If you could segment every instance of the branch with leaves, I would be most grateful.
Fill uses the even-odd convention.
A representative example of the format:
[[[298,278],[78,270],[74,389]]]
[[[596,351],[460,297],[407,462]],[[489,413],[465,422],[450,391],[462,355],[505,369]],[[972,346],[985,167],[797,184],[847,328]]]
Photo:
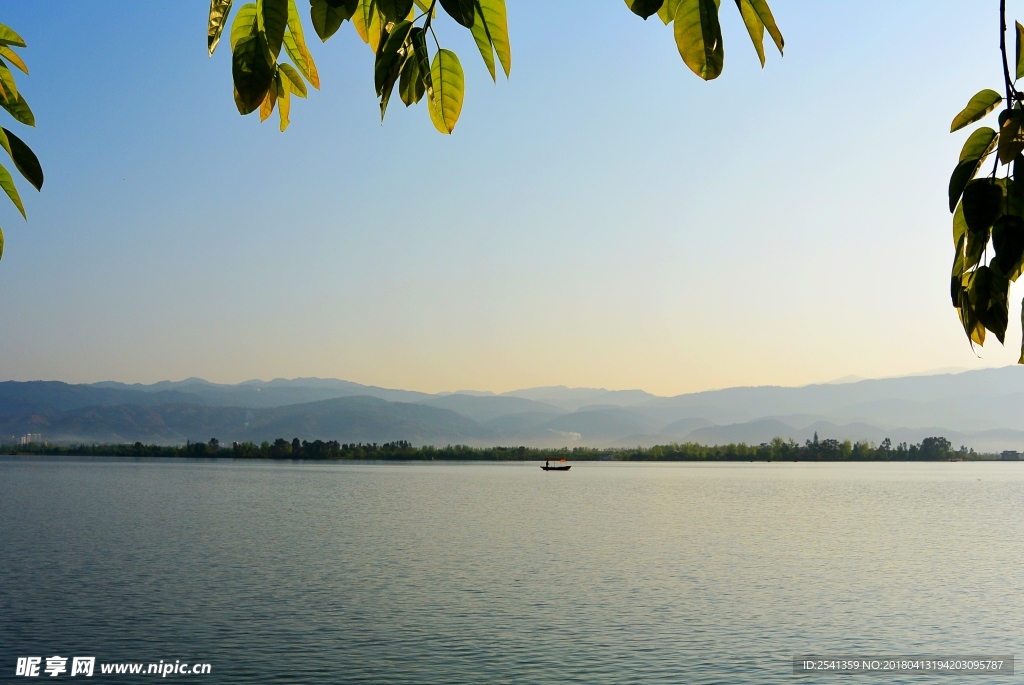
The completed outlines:
[[[440,133],[451,134],[460,118],[465,94],[465,76],[457,53],[441,47],[434,23],[441,9],[447,17],[471,33],[492,79],[496,81],[497,64],[508,78],[512,62],[505,0],[310,0],[310,22],[321,41],[326,42],[349,20],[362,41],[375,52],[374,84],[383,120],[396,84],[400,98],[407,107],[426,99],[430,119]],[[240,7],[229,29],[235,104],[242,116],[258,111],[261,121],[268,119],[277,107],[282,132],[289,126],[291,96],[307,97],[307,85],[320,89],[319,73],[304,40],[302,23],[294,0],[258,0]],[[723,41],[718,16],[720,0],[625,0],[630,11],[645,19],[658,14],[665,25],[672,25],[677,47],[685,65],[706,81],[720,76],[724,63]],[[781,54],[785,43],[765,0],[735,0],[761,63],[765,66],[764,35],[767,30]],[[208,27],[208,51],[212,56],[228,23],[233,0],[211,0]],[[291,63],[281,61],[282,47]]]
[[[1009,317],[1009,288],[1024,272],[1024,123],[1024,94],[1016,90],[1016,82],[1024,76],[1024,26],[1016,22],[1016,64],[1012,76],[1006,45],[1006,0],[1000,0],[1000,44],[1004,81],[1004,94],[992,89],[981,90],[952,121],[951,133],[983,119],[1003,105],[998,117],[998,131],[986,125],[973,131],[964,145],[949,182],[949,208],[953,215],[953,241],[955,248],[950,287],[951,298],[970,344],[984,346],[987,329],[1003,344]],[[985,172],[983,164],[994,153],[995,158],[990,170]],[[1023,343],[1019,363],[1024,363]],[[1024,319],[1024,306],[1022,302],[1022,323]]]
[[[28,68],[14,48],[24,48],[27,44],[18,34],[8,27],[0,24],[0,105],[15,119],[21,123],[30,126],[35,126],[35,118],[19,89],[8,63],[28,75]],[[16,168],[37,190],[41,190],[44,178],[40,163],[28,145],[7,128],[0,127],[0,144],[11,158]],[[23,218],[27,218],[21,198],[10,172],[0,163],[0,186],[22,214]],[[0,259],[3,255],[4,239],[2,229],[0,229]]]

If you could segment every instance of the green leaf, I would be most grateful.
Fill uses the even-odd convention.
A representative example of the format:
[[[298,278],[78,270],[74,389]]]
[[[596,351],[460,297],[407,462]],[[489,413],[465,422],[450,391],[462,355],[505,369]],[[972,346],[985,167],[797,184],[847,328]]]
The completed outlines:
[[[1003,100],[1002,96],[996,91],[989,89],[984,89],[971,98],[968,104],[954,119],[951,125],[950,132],[954,132],[966,126],[979,120],[995,109]]]
[[[763,69],[766,61],[763,44],[764,32],[764,26],[749,0],[736,0],[737,7],[740,11],[742,19],[754,46]]]
[[[268,93],[274,80],[275,66],[267,63],[266,56],[270,51],[264,40],[264,33],[258,29],[258,13],[253,5],[245,5],[237,14],[232,26],[231,37],[233,50],[232,61],[232,72],[235,89],[235,99],[240,114],[246,115],[260,108]]]
[[[996,132],[987,126],[974,131],[963,146],[958,164],[951,176],[948,191],[950,212],[954,211],[966,186],[974,176],[984,159],[990,154],[996,143]]]
[[[279,75],[286,79],[289,83],[289,91],[302,98],[307,98],[307,90],[305,84],[300,75],[291,65],[285,64],[279,64]]]
[[[430,70],[432,86],[428,91],[428,102],[431,119],[438,131],[449,134],[453,131],[460,116],[464,98],[464,73],[456,53],[443,49],[436,53]]]
[[[626,4],[633,13],[641,17],[645,20],[658,12],[662,7],[665,0],[625,0]]]
[[[493,80],[496,78],[493,54],[496,52],[506,77],[510,76],[511,64],[511,50],[509,38],[505,0],[475,0],[475,19],[472,33]]]
[[[427,46],[426,37],[426,31],[419,27],[414,27],[410,33],[410,41],[414,49],[414,55],[418,62],[418,70],[425,87],[428,91],[432,88],[431,69],[431,63]]]
[[[1024,364],[1024,340],[1022,340],[1021,356],[1018,361],[1018,364]],[[1024,328],[1024,301],[1022,301],[1022,312],[1021,316],[1022,324],[1022,328]],[[2,253],[2,234],[0,234],[0,253]]]
[[[411,48],[411,44],[407,43],[412,26],[411,22],[404,21],[395,25],[390,33],[385,32],[382,38],[381,47],[377,54],[374,73],[376,93],[380,99],[381,116],[383,120],[393,87],[400,74],[408,55],[406,47]]]
[[[665,25],[671,24],[675,17],[678,6],[680,0],[666,0],[658,11],[658,15]]]
[[[356,13],[359,5],[359,0],[345,0],[337,4],[333,4],[327,0],[310,0],[311,6],[311,20],[315,31],[323,43],[337,31],[345,20],[351,20]]]
[[[990,264],[1003,276],[1011,280],[1015,280],[1024,261],[1024,218],[1011,215],[1003,215],[994,223],[992,233],[992,243],[996,253]]]
[[[960,303],[959,314],[964,330],[970,341],[979,345],[983,345],[985,341],[985,327],[978,322],[970,301],[968,289],[968,285],[974,273],[964,276],[961,295],[959,299]]]
[[[724,63],[724,52],[721,30],[718,18],[718,6],[715,0],[681,0],[677,10],[674,33],[678,50],[684,62],[694,73],[705,80],[712,80],[721,74]]]
[[[1008,320],[1008,297],[1009,281],[1004,278],[987,266],[980,266],[974,273],[971,281],[968,294],[971,307],[979,323],[996,335],[998,340],[1003,344]]]
[[[17,53],[15,53],[13,49],[5,45],[0,45],[0,55],[8,60],[24,73],[28,75],[29,71],[26,65]]]
[[[413,0],[377,0],[377,5],[387,22],[397,22],[406,20],[412,10],[414,4]]]
[[[0,98],[0,105],[6,110],[18,121],[29,126],[35,126],[35,119],[31,110],[20,93],[15,101]]]
[[[766,1],[767,0],[748,0],[751,7],[767,30],[781,55],[784,54],[784,39],[777,25],[771,10]]]
[[[288,25],[288,0],[257,0],[258,27],[263,36],[272,59],[267,60],[271,63],[275,62],[280,54],[285,30]]]
[[[7,26],[0,24],[0,44],[5,45],[9,45],[17,47],[26,47],[25,41],[15,32]]]
[[[973,160],[982,160],[991,153],[995,145],[996,131],[989,127],[981,127],[973,132],[963,146],[958,161],[963,162]]]
[[[1024,39],[1024,27],[1020,22],[1016,22],[1016,79],[1024,78],[1024,53],[1022,53],[1022,39]]]
[[[38,159],[31,149],[17,135],[5,128],[0,128],[3,139],[0,143],[10,155],[20,173],[38,190],[42,188],[44,181],[44,175]]]
[[[1024,111],[1018,110],[1003,111],[1000,117],[1000,129],[998,147],[999,160],[1004,164],[1009,164],[1024,148],[1024,135],[1021,130],[1024,125]]]
[[[211,0],[209,13],[208,26],[208,54],[212,56],[220,40],[224,28],[225,28],[232,4],[233,0]]]
[[[407,107],[420,101],[425,93],[425,85],[419,69],[419,61],[414,55],[411,58],[407,59],[400,75],[399,87],[399,91],[402,101]]]
[[[18,209],[24,218],[27,218],[26,213],[19,194],[12,178],[6,168],[0,165],[0,185]]]
[[[285,33],[283,41],[284,46],[290,58],[298,70],[313,87],[319,89],[320,85],[317,69],[315,64],[305,44],[299,45],[290,30]]]
[[[969,231],[975,233],[987,231],[999,216],[1001,212],[1003,197],[1003,189],[1000,184],[996,183],[990,178],[972,180],[965,189],[962,200],[964,217]]]
[[[966,234],[967,230],[966,221],[963,216],[963,211],[962,204],[958,203],[953,219],[953,239],[954,245],[958,244],[962,236]]]
[[[474,21],[474,4],[473,0],[439,0],[442,7],[455,21],[467,28],[472,28]]]
[[[956,246],[956,249],[953,266],[951,272],[951,298],[954,307],[961,307],[962,284],[962,280],[964,269],[964,246],[965,236],[961,236]]]

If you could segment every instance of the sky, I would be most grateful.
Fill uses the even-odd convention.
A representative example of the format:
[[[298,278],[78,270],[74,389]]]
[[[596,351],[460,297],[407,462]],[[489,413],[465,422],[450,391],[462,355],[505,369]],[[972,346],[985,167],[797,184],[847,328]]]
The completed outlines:
[[[667,27],[635,17],[617,0],[507,0],[514,63],[510,79],[492,83],[468,33],[446,18],[435,24],[441,44],[458,52],[467,75],[466,102],[454,136],[437,135],[423,105],[406,109],[395,99],[382,126],[373,90],[372,54],[347,23],[326,45],[305,24],[323,89],[293,104],[289,131],[236,113],[231,94],[229,45],[206,56],[206,2],[5,1],[1,20],[25,37],[31,75],[18,81],[37,118],[36,130],[6,123],[36,150],[47,176],[41,194],[21,182],[28,222],[8,203],[0,203],[6,246],[0,266],[0,379],[147,382],[196,376],[217,382],[314,376],[432,392],[466,389],[503,391],[546,384],[644,390],[663,395],[742,385],[803,385],[848,376],[883,377],[950,367],[977,368],[1015,363],[1021,340],[1018,287],[1005,347],[969,348],[949,301],[948,278],[953,249],[945,187],[968,131],[948,134],[950,120],[976,91],[1001,84],[997,4],[951,0],[771,1],[787,45],[784,59],[770,49],[763,71],[732,3],[722,3],[726,71],[707,84],[684,67]],[[1011,16],[1024,17],[1024,2],[1010,1]]]

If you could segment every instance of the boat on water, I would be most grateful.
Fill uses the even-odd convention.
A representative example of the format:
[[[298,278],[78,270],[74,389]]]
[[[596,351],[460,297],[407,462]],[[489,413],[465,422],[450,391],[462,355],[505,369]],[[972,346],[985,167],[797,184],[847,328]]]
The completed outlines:
[[[544,465],[540,467],[542,470],[549,471],[566,471],[570,470],[571,466],[566,463],[568,461],[565,459],[561,459],[560,461],[555,463],[553,466],[550,461],[545,461]]]

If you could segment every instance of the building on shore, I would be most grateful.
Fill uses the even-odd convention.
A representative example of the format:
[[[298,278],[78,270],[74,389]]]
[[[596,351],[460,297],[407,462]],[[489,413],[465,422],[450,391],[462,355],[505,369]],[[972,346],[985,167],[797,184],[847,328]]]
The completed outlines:
[[[1001,452],[1002,460],[1005,461],[1019,461],[1020,459],[1019,452],[1011,450]]]

